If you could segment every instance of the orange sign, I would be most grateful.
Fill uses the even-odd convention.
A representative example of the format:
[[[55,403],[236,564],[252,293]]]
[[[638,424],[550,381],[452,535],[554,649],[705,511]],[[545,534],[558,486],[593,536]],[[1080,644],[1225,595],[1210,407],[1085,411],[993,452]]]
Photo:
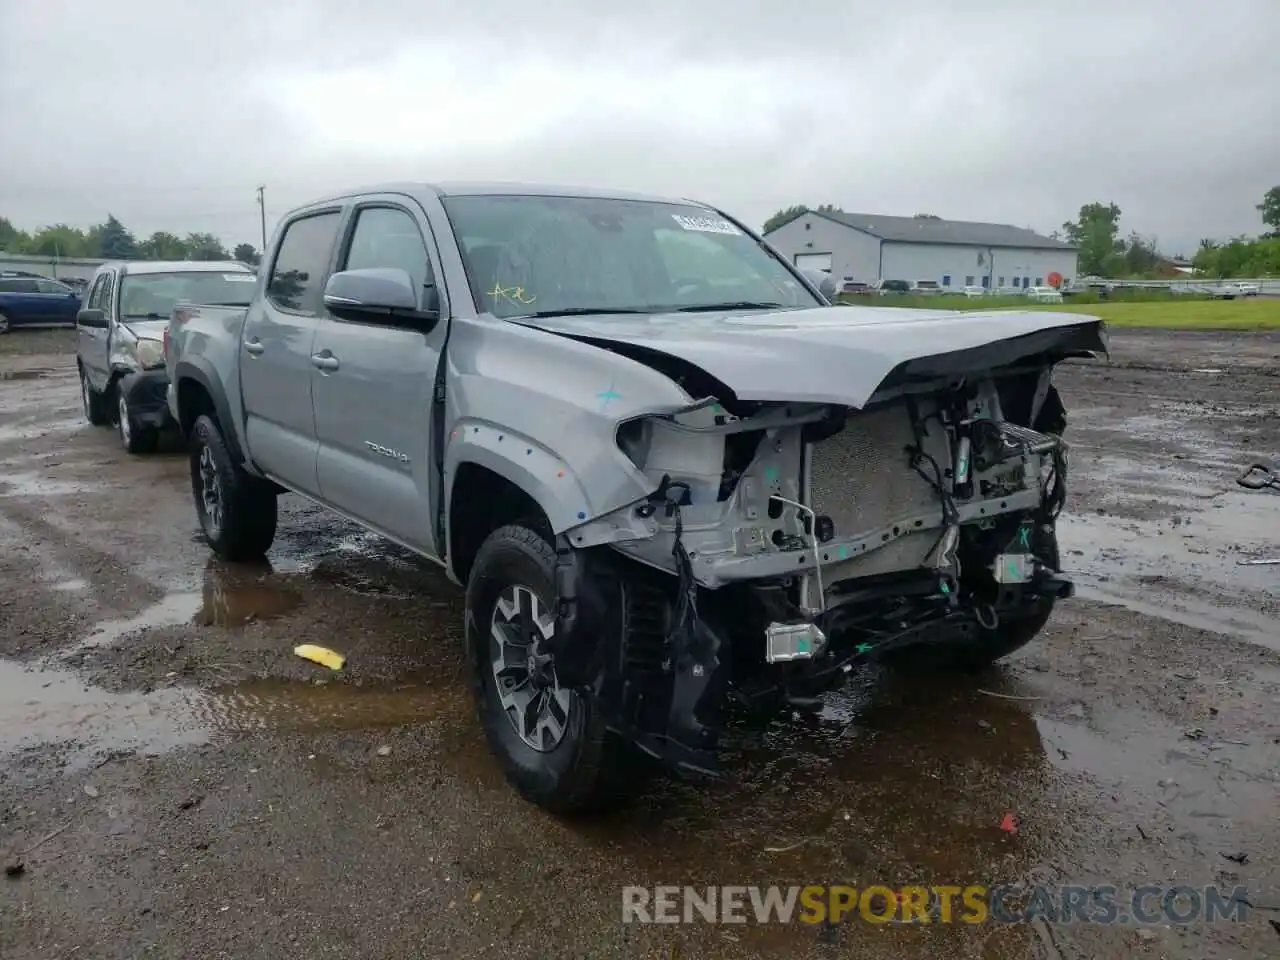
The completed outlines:
[[[1050,273],[1047,278],[1049,284],[1054,288],[1058,288],[1062,285],[1063,279],[1062,275],[1056,271]]]

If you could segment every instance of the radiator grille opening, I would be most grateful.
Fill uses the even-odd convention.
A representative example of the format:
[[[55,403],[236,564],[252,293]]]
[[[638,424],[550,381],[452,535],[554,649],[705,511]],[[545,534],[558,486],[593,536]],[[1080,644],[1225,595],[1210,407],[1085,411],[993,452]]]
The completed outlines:
[[[810,469],[810,499],[814,512],[832,517],[836,540],[866,536],[919,516],[937,515],[941,519],[941,502],[932,485],[913,468],[906,448],[916,443],[906,402],[851,416],[841,432],[812,446]],[[899,541],[890,540],[882,549],[870,550],[846,568],[852,572],[856,563],[858,576],[868,573],[918,566],[925,559],[938,534],[924,531]],[[920,444],[946,474],[952,464],[944,428],[933,418]],[[933,474],[930,464],[921,465],[927,475]]]

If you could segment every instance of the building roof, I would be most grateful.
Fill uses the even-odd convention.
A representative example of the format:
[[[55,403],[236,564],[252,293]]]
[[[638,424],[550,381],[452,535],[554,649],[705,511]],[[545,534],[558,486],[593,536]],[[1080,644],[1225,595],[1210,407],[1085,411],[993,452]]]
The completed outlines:
[[[1028,248],[1074,250],[1074,245],[1042,236],[1030,230],[1009,225],[937,219],[924,217],[904,217],[857,213],[810,211],[816,215],[865,233],[885,241],[905,243],[950,244],[1010,248]]]

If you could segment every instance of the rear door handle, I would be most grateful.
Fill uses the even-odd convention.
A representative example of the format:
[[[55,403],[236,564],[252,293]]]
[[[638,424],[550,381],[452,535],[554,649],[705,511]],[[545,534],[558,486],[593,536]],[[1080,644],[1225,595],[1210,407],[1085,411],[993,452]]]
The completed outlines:
[[[245,350],[251,354],[256,355],[261,355],[265,350],[265,345],[257,338],[255,337],[244,342]]]
[[[314,365],[319,369],[325,372],[331,372],[339,369],[339,363],[338,359],[328,352],[313,355],[311,359]]]

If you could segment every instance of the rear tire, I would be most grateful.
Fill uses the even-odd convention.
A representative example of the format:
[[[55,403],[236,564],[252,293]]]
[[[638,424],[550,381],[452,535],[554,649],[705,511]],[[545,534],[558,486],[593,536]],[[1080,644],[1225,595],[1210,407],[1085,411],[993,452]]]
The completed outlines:
[[[136,455],[153,453],[157,449],[159,434],[156,428],[138,425],[130,414],[126,394],[117,387],[117,428],[121,443],[126,452]]]
[[[3,335],[9,332],[10,328],[10,321],[7,315],[2,311],[0,311],[0,335]]]
[[[614,805],[620,799],[617,772],[627,746],[610,733],[591,693],[560,688],[552,666],[539,695],[556,724],[554,731],[544,727],[540,709],[528,740],[516,725],[527,713],[518,703],[526,687],[520,676],[526,651],[538,652],[538,646],[554,627],[556,596],[554,576],[556,553],[544,535],[524,525],[507,525],[491,533],[480,548],[469,575],[466,593],[466,655],[478,716],[489,745],[509,782],[528,800],[556,814],[582,814]],[[493,664],[498,659],[511,666],[500,671]],[[567,711],[560,706],[562,694],[567,701]],[[527,665],[522,676],[531,677]]]
[[[107,399],[92,387],[84,370],[81,368],[80,375],[81,385],[82,405],[86,419],[92,426],[107,426],[110,422],[110,413]]]
[[[190,462],[193,495],[202,530],[211,548],[222,559],[233,562],[257,560],[263,557],[273,542],[277,525],[277,492],[266,481],[248,474],[231,456],[215,420],[204,414],[198,418],[192,428]]]

